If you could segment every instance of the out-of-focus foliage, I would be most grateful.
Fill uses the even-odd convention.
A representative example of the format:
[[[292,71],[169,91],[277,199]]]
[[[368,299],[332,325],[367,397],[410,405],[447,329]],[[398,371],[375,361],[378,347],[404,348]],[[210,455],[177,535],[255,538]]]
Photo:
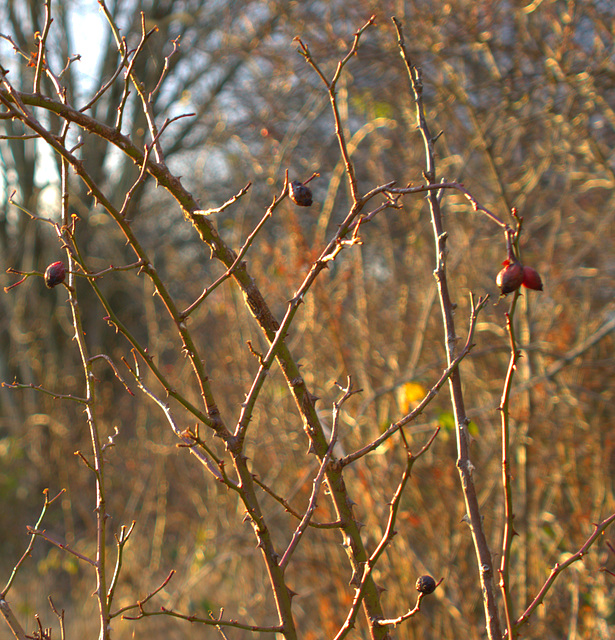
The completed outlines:
[[[615,363],[612,331],[599,331],[614,318],[615,12],[610,2],[502,1],[260,2],[119,1],[113,12],[129,43],[138,42],[142,10],[146,27],[158,26],[136,72],[151,92],[177,36],[180,44],[155,103],[157,122],[186,113],[198,114],[172,123],[160,139],[170,166],[207,207],[219,206],[251,180],[249,195],[216,219],[222,236],[238,249],[283,183],[285,169],[300,180],[319,172],[312,184],[316,204],[305,212],[285,201],[246,258],[272,308],[279,314],[350,203],[326,93],[291,41],[299,34],[330,77],[353,32],[374,12],[378,17],[339,87],[338,95],[361,190],[394,180],[400,185],[423,182],[424,154],[416,128],[414,107],[389,18],[394,13],[403,24],[413,61],[422,68],[429,119],[437,140],[439,178],[459,180],[484,204],[504,218],[514,206],[524,218],[521,257],[543,274],[544,293],[524,292],[519,328],[522,350],[512,401],[516,538],[513,548],[514,602],[520,614],[555,564],[579,548],[597,522],[614,510],[613,372]],[[445,366],[441,321],[436,301],[433,240],[423,196],[405,198],[402,210],[384,212],[362,228],[363,245],[348,251],[312,289],[287,340],[327,421],[338,390],[332,384],[350,374],[364,391],[345,405],[339,445],[348,453],[370,440],[413,405],[417,388],[430,388]],[[229,615],[256,624],[275,624],[265,575],[235,496],[213,483],[176,443],[155,406],[129,395],[101,363],[105,397],[101,418],[110,436],[117,425],[116,449],[108,451],[109,511],[117,527],[137,519],[136,534],[127,548],[119,607],[144,596],[173,568],[179,573],[162,595],[164,606],[205,614],[223,607]],[[414,606],[416,577],[427,572],[444,581],[418,618],[405,624],[402,637],[480,638],[484,625],[474,557],[459,490],[448,398],[443,394],[406,433],[418,449],[436,424],[443,428],[430,452],[415,467],[402,504],[398,533],[375,577],[387,590],[383,603],[392,617]],[[88,472],[71,452],[89,446],[80,408],[33,392],[0,390],[0,521],[3,575],[7,575],[25,545],[24,525],[35,522],[43,488],[68,490],[45,524],[80,549],[92,540],[92,489]],[[0,299],[0,377],[79,395],[81,382],[65,297],[32,278]],[[504,325],[506,301],[483,311],[471,356],[463,363],[467,410],[474,423],[473,462],[492,550],[499,551],[502,512],[498,406],[509,355]],[[2,140],[1,267],[41,271],[59,255],[58,240],[7,203],[10,193],[29,210],[55,216],[57,164],[33,141]],[[223,414],[235,419],[258,364],[245,343],[265,347],[237,289],[227,282],[192,317]],[[279,373],[273,374],[261,396],[250,435],[253,471],[299,509],[307,504],[313,476],[300,423]],[[188,306],[220,273],[177,208],[150,180],[130,206],[135,228],[181,302]],[[336,634],[353,596],[349,572],[335,532],[314,529],[289,568],[299,629],[308,640]],[[530,636],[556,640],[574,630],[580,638],[606,638],[614,616],[614,579],[599,568],[615,562],[603,545],[561,579],[532,623]],[[504,256],[501,233],[458,195],[444,194],[451,280],[460,334],[464,333],[470,293],[498,295],[494,280]],[[113,40],[93,2],[56,0],[51,45],[60,69],[90,32],[97,52],[91,69],[74,61],[67,72],[68,100],[79,109],[120,64]],[[115,306],[177,385],[190,384],[187,359],[149,284],[117,271],[101,282]],[[74,610],[89,576],[64,555],[39,543],[13,592],[35,611],[53,588],[73,636],[88,637],[88,610]],[[368,532],[382,531],[405,456],[396,439],[350,468],[346,480]],[[92,265],[122,264],[132,259],[123,239],[72,176],[76,197],[72,204],[89,233],[86,248]],[[138,170],[92,135],[79,152],[103,189],[120,204]],[[30,0],[0,9],[2,29],[24,51],[32,50],[31,34],[42,26],[43,3]],[[129,346],[102,321],[103,312],[94,298],[84,310],[92,352],[129,358]],[[184,638],[188,632],[183,624],[158,618],[118,625],[117,636]],[[265,502],[274,538],[281,548],[297,525],[278,504]],[[24,91],[31,90],[33,72],[4,42],[1,61]],[[94,117],[113,124],[122,83],[95,106]],[[135,100],[122,130],[145,143],[145,120]],[[323,499],[315,520],[331,520]],[[3,119],[4,133],[23,133]]]

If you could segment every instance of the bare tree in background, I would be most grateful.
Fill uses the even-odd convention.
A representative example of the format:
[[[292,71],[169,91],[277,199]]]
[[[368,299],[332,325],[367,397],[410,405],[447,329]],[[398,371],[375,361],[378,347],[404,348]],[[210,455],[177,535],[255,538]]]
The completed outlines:
[[[27,637],[13,603],[35,599],[40,625],[29,636],[48,636],[41,600],[50,594],[61,631],[91,637],[96,619],[102,639],[141,632],[183,638],[188,620],[230,637],[277,632],[287,637],[391,637],[399,624],[407,637],[518,637],[529,622],[535,637],[607,637],[613,579],[601,570],[611,558],[602,536],[613,519],[611,418],[612,314],[612,116],[613,17],[603,4],[513,8],[459,1],[436,9],[374,3],[372,20],[340,4],[167,2],[99,5],[106,23],[99,69],[85,82],[71,43],[72,3],[7,5],[2,103],[4,176],[2,238],[6,267],[0,366],[5,468],[3,530],[13,532],[3,548],[6,583],[0,608],[15,637]],[[546,284],[544,293],[516,289],[497,304],[496,274],[505,258],[537,267]],[[48,263],[66,264],[66,283],[45,291],[41,277]],[[312,193],[314,205],[302,208],[290,182],[299,178]],[[24,547],[22,523],[30,525],[28,553],[15,565]],[[45,505],[39,522],[32,514],[46,486]],[[564,571],[592,548],[580,570]]]

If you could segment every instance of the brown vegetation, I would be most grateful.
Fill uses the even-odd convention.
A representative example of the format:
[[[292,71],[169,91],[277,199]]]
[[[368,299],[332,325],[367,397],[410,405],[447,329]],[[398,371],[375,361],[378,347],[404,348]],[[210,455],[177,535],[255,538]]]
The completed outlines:
[[[65,637],[224,637],[404,638],[608,638],[613,615],[615,554],[610,548],[613,496],[614,241],[615,14],[607,2],[361,2],[98,2],[103,11],[76,24],[76,3],[27,1],[2,8],[0,113],[3,172],[0,239],[6,293],[0,296],[0,462],[1,611],[15,636]],[[544,291],[514,287],[500,300],[496,277],[506,259],[538,270]],[[75,23],[103,52],[85,65],[74,42]]]

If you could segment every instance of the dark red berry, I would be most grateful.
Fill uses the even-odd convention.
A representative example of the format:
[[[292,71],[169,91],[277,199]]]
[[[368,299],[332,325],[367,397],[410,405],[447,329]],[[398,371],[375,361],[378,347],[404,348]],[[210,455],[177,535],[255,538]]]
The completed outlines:
[[[427,595],[433,593],[436,588],[436,582],[432,576],[428,575],[424,575],[419,577],[416,583],[416,589],[421,593]]]
[[[536,270],[530,267],[525,266],[523,269],[523,278],[522,285],[527,288],[535,290],[542,291],[543,287],[542,281],[540,276]]]
[[[506,260],[502,263],[505,267],[497,274],[496,283],[500,289],[501,295],[505,295],[518,289],[522,284],[524,277],[524,270],[522,265],[517,261]]]
[[[310,189],[300,181],[296,180],[291,182],[289,192],[290,198],[297,206],[311,206],[313,201],[312,198],[312,193]]]
[[[48,266],[46,270],[44,276],[45,286],[51,289],[65,281],[65,268],[63,262],[59,261],[53,263]]]

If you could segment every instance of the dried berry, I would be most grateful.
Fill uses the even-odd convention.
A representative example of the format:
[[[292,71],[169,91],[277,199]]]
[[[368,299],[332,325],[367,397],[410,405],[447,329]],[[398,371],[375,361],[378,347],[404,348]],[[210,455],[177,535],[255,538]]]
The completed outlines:
[[[290,193],[289,191],[290,198],[297,206],[311,206],[313,201],[312,198],[312,192],[306,185],[299,181],[297,180],[290,183]]]
[[[53,263],[48,266],[46,270],[44,276],[45,286],[51,289],[65,281],[65,268],[63,262],[59,261]]]
[[[535,290],[542,291],[543,287],[542,281],[540,276],[536,270],[530,267],[525,266],[523,269],[523,278],[522,285],[527,288]]]
[[[497,274],[496,283],[500,289],[501,295],[505,295],[518,289],[522,284],[524,277],[524,270],[522,265],[516,260],[512,261],[506,260],[502,263],[505,267]]]
[[[425,595],[433,593],[436,588],[436,582],[432,576],[428,575],[423,575],[418,578],[416,584],[416,590]]]

